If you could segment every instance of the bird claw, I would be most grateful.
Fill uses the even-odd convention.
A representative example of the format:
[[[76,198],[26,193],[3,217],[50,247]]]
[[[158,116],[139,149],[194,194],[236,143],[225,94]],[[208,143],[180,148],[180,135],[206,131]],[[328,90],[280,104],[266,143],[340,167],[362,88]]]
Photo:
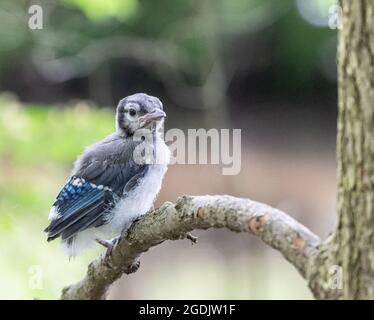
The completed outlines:
[[[190,233],[186,233],[185,235],[185,239],[186,238],[191,241],[192,244],[196,244],[198,241],[198,237],[194,236]]]
[[[129,268],[127,274],[135,273],[139,268],[140,266],[140,261],[138,260],[134,262]]]
[[[128,228],[125,228],[122,232],[120,237],[121,237],[123,242],[128,246],[131,244],[126,238],[127,238],[128,232]]]
[[[113,249],[114,249],[121,239],[121,235],[110,240],[105,240],[97,238],[96,241],[97,242],[103,246],[107,248],[106,252],[103,259],[103,263],[109,268],[113,268],[113,267],[111,263]]]

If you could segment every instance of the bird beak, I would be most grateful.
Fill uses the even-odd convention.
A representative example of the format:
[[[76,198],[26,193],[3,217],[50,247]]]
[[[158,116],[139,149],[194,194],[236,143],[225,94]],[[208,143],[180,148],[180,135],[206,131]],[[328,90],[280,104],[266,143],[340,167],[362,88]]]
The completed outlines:
[[[163,111],[159,109],[155,109],[154,111],[143,116],[139,118],[139,123],[141,127],[143,127],[148,124],[154,121],[159,120],[166,117],[166,113]]]

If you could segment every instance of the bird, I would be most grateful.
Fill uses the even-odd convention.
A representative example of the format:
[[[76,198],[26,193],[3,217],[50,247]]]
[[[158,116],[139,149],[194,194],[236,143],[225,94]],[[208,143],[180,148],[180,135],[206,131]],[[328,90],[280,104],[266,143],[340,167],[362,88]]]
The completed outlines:
[[[163,109],[163,105],[159,98],[143,93],[136,93],[120,100],[116,108],[115,125],[115,132],[98,142],[86,148],[82,155],[77,158],[70,176],[54,202],[49,214],[49,225],[45,230],[48,242],[60,237],[63,251],[71,258],[83,253],[96,242],[107,248],[105,257],[107,262],[110,257],[112,250],[132,223],[147,213],[152,207],[160,188],[170,160],[170,152],[162,137],[162,131],[166,114]]]

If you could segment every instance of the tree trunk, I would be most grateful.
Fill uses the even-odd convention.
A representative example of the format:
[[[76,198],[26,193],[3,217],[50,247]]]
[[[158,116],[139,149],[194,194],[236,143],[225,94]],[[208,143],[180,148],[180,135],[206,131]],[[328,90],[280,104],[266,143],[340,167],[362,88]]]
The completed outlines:
[[[338,223],[335,232],[331,238],[325,242],[317,258],[319,268],[314,271],[314,275],[310,281],[311,288],[317,298],[368,299],[374,299],[374,158],[374,20],[374,0],[342,0],[341,4],[343,11],[343,27],[339,33],[338,58],[338,69],[339,87],[338,92],[339,104],[337,148],[338,199],[337,203]],[[331,288],[331,279],[334,275],[334,268],[341,271],[341,286]]]
[[[374,0],[369,0],[363,1],[343,1],[344,25],[339,35],[338,57],[339,87],[339,110],[337,152],[338,162],[338,211],[339,221],[333,242],[336,261],[343,269],[343,297],[349,299],[374,298],[374,214],[373,210],[374,200],[374,69]]]

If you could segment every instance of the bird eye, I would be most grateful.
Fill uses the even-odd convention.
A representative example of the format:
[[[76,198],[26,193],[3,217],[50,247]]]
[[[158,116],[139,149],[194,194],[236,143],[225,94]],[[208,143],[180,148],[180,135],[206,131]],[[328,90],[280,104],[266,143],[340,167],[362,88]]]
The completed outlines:
[[[129,115],[131,116],[135,116],[136,114],[136,110],[132,108],[130,108],[129,111]]]

